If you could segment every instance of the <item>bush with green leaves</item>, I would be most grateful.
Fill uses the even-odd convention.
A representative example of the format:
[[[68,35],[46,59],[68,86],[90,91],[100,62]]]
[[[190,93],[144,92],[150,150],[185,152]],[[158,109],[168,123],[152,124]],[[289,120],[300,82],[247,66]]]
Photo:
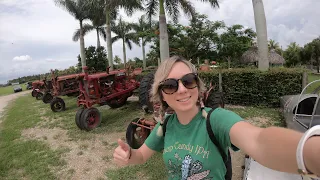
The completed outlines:
[[[289,95],[300,94],[302,90],[302,86],[303,72],[306,71],[302,69],[284,68],[272,68],[268,71],[263,72],[257,69],[249,68],[240,68],[236,69],[229,69],[215,70],[208,72],[199,72],[199,75],[206,85],[207,87],[211,83],[215,84],[215,90],[219,91],[219,73],[221,73],[222,81],[222,90],[224,95],[225,103],[230,104],[236,105],[253,106],[276,107],[280,107],[280,97],[285,95]],[[136,77],[140,81],[147,72],[142,74]]]
[[[101,46],[98,48],[97,48],[93,46],[88,46],[90,47],[85,48],[86,60],[86,64],[90,71],[94,69],[97,72],[106,71],[106,69],[108,65],[107,53],[104,47],[102,46]],[[78,57],[78,68],[81,72],[82,67],[81,66],[81,59],[79,54]]]

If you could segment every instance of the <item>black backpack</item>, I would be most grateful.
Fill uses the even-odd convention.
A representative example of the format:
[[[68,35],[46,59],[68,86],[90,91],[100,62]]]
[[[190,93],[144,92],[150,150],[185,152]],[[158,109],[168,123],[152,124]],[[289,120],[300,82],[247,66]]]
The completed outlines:
[[[228,150],[227,155],[221,147],[219,143],[215,137],[215,136],[211,127],[210,118],[211,113],[218,107],[213,107],[208,113],[206,123],[206,128],[209,136],[212,142],[215,144],[219,151],[222,157],[226,167],[227,172],[226,170],[225,180],[231,180],[232,178],[232,168],[231,157],[229,149]],[[162,128],[163,126],[163,135],[165,135],[166,130],[166,126],[169,118],[171,117],[169,116],[167,116],[163,123]]]

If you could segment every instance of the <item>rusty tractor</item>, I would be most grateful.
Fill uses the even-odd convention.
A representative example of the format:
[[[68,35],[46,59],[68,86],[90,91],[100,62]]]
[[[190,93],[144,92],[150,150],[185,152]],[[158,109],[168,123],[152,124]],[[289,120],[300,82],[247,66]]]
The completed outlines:
[[[152,113],[152,118],[148,118],[142,117],[133,119],[127,128],[126,133],[126,141],[132,148],[137,149],[141,146],[159,121],[161,120],[159,109],[160,107],[158,103],[151,103],[149,93],[151,89],[151,85],[153,84],[154,77],[154,73],[150,73],[143,77],[140,84],[139,99],[141,105],[146,114]],[[218,88],[215,83],[211,82],[207,86],[207,91],[203,95],[204,99],[203,99],[205,107],[224,107],[223,93],[218,91]],[[175,112],[169,107],[169,108],[165,110],[165,114],[171,114]]]
[[[109,71],[108,67],[106,72],[104,72],[93,74],[88,74],[87,67],[83,67],[85,71],[84,76],[80,76],[78,80],[79,84],[79,94],[77,102],[78,107],[82,107],[77,111],[75,118],[75,122],[79,129],[89,131],[99,126],[101,122],[101,115],[98,109],[92,106],[96,104],[101,105],[107,105],[113,108],[118,108],[124,105],[129,97],[133,95],[133,91],[140,87],[140,83],[135,80],[135,75],[140,74],[142,70],[141,68],[135,69],[131,72],[130,68],[126,69],[117,70]]]
[[[43,95],[47,92],[51,90],[52,88],[51,80],[47,80],[46,79],[42,80],[39,80],[32,82],[32,90],[31,94],[34,98],[35,96],[37,100],[39,100],[43,99]]]
[[[58,96],[76,96],[79,94],[79,90],[78,79],[80,76],[84,76],[84,73],[77,74],[73,74],[61,76],[56,76],[52,70],[51,71],[51,87],[50,91],[45,92],[42,99],[44,103],[50,103],[50,107],[53,112],[57,112],[64,111],[65,109],[65,104],[64,100],[60,97]]]

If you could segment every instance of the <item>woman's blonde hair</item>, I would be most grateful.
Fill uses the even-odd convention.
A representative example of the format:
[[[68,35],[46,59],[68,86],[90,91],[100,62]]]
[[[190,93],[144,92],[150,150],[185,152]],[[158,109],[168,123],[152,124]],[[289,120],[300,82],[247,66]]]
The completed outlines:
[[[154,103],[159,103],[160,105],[160,112],[161,117],[163,117],[166,109],[170,106],[164,101],[163,101],[161,92],[159,88],[160,82],[164,81],[168,76],[171,71],[174,64],[178,62],[181,62],[187,65],[190,69],[192,73],[197,73],[196,67],[190,62],[188,61],[184,58],[180,56],[173,56],[163,61],[158,68],[155,74],[154,81],[150,93],[151,97],[151,101]],[[200,101],[202,98],[202,94],[205,92],[206,88],[202,80],[198,77],[198,81],[199,99]]]

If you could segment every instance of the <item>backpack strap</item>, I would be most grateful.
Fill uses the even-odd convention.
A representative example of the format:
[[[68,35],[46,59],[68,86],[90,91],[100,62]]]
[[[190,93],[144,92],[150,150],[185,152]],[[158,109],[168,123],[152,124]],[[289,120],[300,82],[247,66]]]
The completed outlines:
[[[210,117],[211,113],[217,108],[212,108],[208,113],[206,123],[206,128],[210,138],[213,143],[215,144],[219,151],[222,157],[224,162],[226,163],[227,161],[227,157],[225,153],[221,147],[215,136],[211,127]]]
[[[168,115],[165,119],[162,125],[163,131],[163,136],[165,136],[166,128],[167,123],[169,119],[171,116],[172,115]]]

